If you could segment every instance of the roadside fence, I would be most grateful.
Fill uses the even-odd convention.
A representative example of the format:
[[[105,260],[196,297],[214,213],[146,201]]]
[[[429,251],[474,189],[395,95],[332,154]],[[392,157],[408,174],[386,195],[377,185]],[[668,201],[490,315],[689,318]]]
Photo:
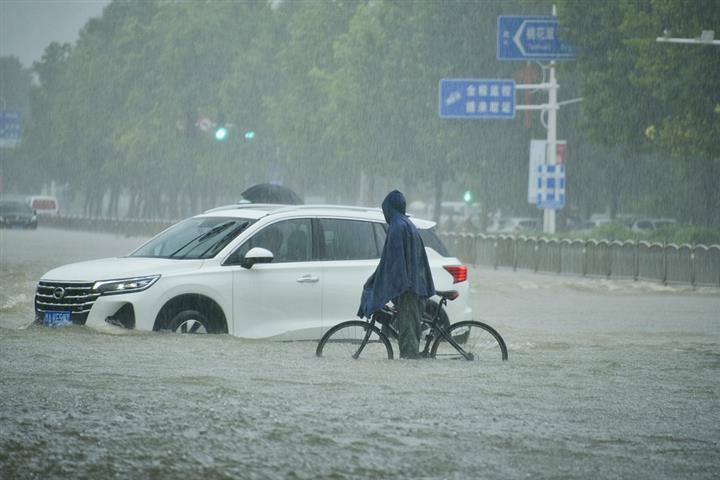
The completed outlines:
[[[668,284],[689,284],[695,286],[720,286],[720,245],[665,244],[642,241],[622,241],[585,239],[560,239],[526,236],[455,233],[440,233],[441,237],[451,251],[462,261],[471,264],[529,270],[540,272],[570,274],[585,276],[640,280],[652,280]]]

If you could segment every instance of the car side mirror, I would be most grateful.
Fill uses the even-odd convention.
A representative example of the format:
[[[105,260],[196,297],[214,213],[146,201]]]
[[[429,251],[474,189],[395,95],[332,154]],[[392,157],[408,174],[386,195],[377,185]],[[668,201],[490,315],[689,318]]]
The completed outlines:
[[[274,257],[272,252],[264,248],[258,247],[254,247],[249,250],[245,255],[244,259],[239,263],[243,268],[250,269],[254,265],[260,263],[269,263],[273,261]]]

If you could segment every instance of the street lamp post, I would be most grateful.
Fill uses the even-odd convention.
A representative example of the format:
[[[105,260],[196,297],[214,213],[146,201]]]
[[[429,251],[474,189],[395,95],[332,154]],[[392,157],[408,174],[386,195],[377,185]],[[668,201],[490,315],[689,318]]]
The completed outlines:
[[[695,44],[720,46],[720,40],[715,40],[714,35],[714,30],[702,30],[700,37],[694,38],[684,38],[670,37],[670,30],[665,30],[662,37],[656,37],[656,42],[663,43]]]

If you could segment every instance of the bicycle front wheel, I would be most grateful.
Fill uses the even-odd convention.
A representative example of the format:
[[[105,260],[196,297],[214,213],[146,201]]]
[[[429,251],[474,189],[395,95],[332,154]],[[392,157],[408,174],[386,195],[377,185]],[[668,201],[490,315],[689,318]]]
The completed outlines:
[[[452,325],[446,330],[452,339],[456,343],[457,347],[442,337],[437,338],[431,349],[431,356],[439,360],[448,359],[464,359],[478,361],[495,361],[500,357],[503,361],[508,359],[507,348],[503,338],[497,331],[488,325],[477,321],[462,321]]]
[[[392,359],[393,359],[393,350],[389,340],[376,326],[372,326],[367,322],[355,320],[341,323],[328,330],[319,341],[316,351],[317,357],[340,358]],[[369,335],[366,344],[362,343],[369,331]]]

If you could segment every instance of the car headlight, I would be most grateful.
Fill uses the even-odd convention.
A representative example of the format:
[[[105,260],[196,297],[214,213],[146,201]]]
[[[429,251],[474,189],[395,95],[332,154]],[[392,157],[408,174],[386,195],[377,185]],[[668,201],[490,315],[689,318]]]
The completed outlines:
[[[95,282],[92,289],[104,295],[128,293],[143,291],[153,285],[160,277],[160,275],[153,275],[155,276],[138,277],[123,279],[101,281]]]

